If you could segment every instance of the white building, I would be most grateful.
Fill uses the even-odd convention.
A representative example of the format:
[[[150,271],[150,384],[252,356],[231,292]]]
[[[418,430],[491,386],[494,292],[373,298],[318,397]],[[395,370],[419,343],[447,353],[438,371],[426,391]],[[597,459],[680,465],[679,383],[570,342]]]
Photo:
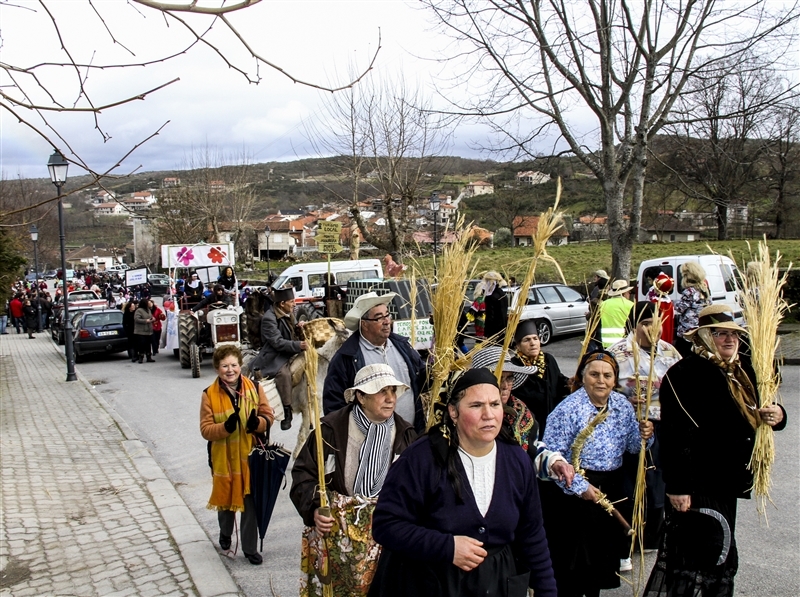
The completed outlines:
[[[494,185],[484,181],[478,181],[467,184],[464,191],[466,197],[474,197],[479,195],[492,194],[494,193]]]
[[[543,184],[550,181],[551,177],[547,174],[536,171],[526,171],[517,173],[516,177],[518,182],[522,184],[535,185]]]
[[[94,213],[99,216],[104,215],[122,215],[127,213],[121,204],[114,202],[108,203],[100,203],[94,205]]]

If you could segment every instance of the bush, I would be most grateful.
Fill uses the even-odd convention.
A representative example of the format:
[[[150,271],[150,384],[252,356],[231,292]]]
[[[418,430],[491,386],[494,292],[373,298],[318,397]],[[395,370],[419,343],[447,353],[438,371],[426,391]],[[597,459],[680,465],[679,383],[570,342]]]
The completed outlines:
[[[506,228],[498,228],[494,234],[494,248],[507,248],[512,246],[513,238],[510,229]]]

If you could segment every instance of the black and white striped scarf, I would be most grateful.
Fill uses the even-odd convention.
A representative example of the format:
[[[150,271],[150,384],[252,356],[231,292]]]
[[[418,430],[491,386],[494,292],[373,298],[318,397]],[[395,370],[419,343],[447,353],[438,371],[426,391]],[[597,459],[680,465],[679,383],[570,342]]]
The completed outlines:
[[[359,451],[359,463],[354,484],[354,494],[369,497],[376,497],[382,488],[391,461],[392,451],[391,437],[394,426],[394,416],[390,417],[382,423],[374,423],[367,418],[359,404],[355,404],[352,413],[357,427],[365,436],[365,440]]]

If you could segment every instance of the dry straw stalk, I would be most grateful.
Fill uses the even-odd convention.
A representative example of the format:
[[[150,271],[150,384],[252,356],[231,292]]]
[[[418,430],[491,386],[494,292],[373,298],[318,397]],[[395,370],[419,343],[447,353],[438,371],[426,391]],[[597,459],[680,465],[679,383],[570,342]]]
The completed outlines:
[[[786,282],[791,263],[782,276],[779,271],[780,253],[776,252],[775,259],[771,260],[768,246],[765,237],[758,245],[757,253],[750,252],[751,261],[745,269],[746,273],[742,281],[743,287],[742,304],[744,317],[746,321],[752,358],[752,365],[756,375],[759,395],[759,407],[763,407],[777,402],[780,382],[775,362],[779,341],[777,333],[779,325],[790,307],[784,299],[782,290]],[[758,512],[766,517],[766,502],[770,501],[771,469],[775,456],[773,428],[763,423],[756,428],[755,443],[749,467],[754,473],[753,491],[755,495]]]
[[[463,216],[456,223],[456,241],[444,247],[439,264],[439,277],[436,289],[431,289],[435,343],[432,353],[433,361],[431,368],[430,400],[427,406],[427,427],[433,425],[433,406],[438,397],[442,385],[450,373],[456,366],[455,341],[458,330],[458,324],[463,306],[467,282],[474,275],[474,267],[469,266],[478,245],[473,243],[465,230]]]
[[[557,261],[547,253],[547,244],[552,236],[563,226],[563,212],[557,211],[562,191],[560,176],[557,180],[556,196],[553,206],[540,215],[536,230],[532,238],[534,251],[525,276],[521,284],[516,304],[509,312],[502,350],[495,373],[499,383],[502,373],[502,368],[505,356],[508,352],[510,344],[527,302],[528,290],[534,281],[537,265],[540,260],[552,263],[555,267],[561,279],[565,283],[563,273]]]

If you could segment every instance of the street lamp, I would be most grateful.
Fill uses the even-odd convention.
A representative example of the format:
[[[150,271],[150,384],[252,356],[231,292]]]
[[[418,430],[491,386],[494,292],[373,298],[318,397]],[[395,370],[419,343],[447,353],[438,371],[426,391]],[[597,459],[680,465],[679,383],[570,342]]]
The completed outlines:
[[[271,231],[270,227],[266,224],[264,233],[266,238],[266,243],[267,247],[266,251],[267,253],[268,275],[268,286],[271,282],[271,278],[270,257],[270,249],[269,242]]]
[[[440,200],[438,192],[434,192],[431,196],[429,204],[430,209],[433,214],[433,220],[434,226],[433,231],[434,235],[433,250],[433,258],[434,280],[435,282],[437,278],[437,262],[436,258],[437,252],[437,243],[438,239],[437,234],[437,224],[438,214],[440,207]]]
[[[37,331],[42,332],[41,313],[41,303],[40,298],[39,277],[38,254],[37,248],[38,240],[38,229],[35,223],[30,226],[30,234],[34,247],[35,282],[36,286],[37,312]]]
[[[48,166],[51,180],[57,188],[58,194],[58,207],[62,280],[63,316],[63,326],[65,341],[65,353],[67,364],[67,376],[66,381],[76,381],[77,377],[75,372],[73,350],[73,332],[68,307],[67,267],[65,252],[65,236],[62,188],[67,179],[68,163],[64,156],[56,149],[49,159]]]

